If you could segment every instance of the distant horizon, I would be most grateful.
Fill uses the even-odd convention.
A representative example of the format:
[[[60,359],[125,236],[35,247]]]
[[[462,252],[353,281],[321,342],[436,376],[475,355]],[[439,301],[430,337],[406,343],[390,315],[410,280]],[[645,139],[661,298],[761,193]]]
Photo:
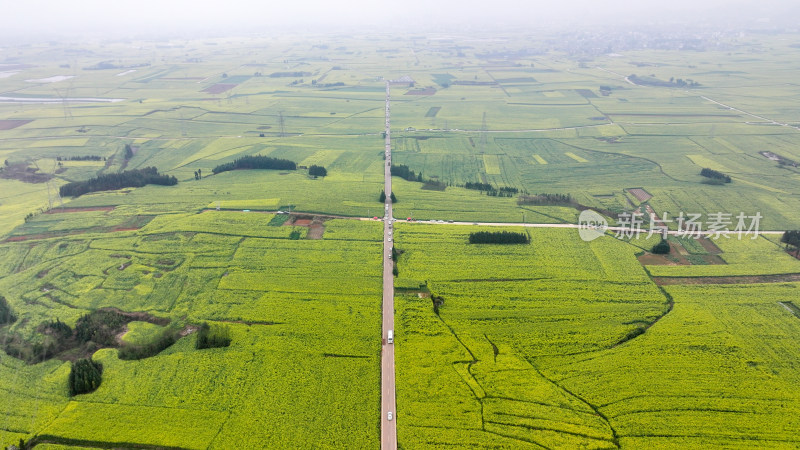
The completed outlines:
[[[337,4],[316,0],[276,5],[254,4],[240,0],[229,0],[222,9],[209,9],[185,0],[131,2],[127,0],[112,3],[95,0],[77,0],[68,3],[49,0],[35,0],[28,2],[16,2],[5,7],[0,40],[44,40],[78,36],[106,38],[145,38],[218,36],[244,34],[308,34],[390,32],[485,32],[522,29],[562,29],[578,31],[588,28],[679,27],[724,29],[737,28],[796,29],[800,27],[800,6],[788,0],[711,0],[699,1],[677,0],[655,7],[641,4],[629,5],[620,0],[611,0],[601,4],[585,0],[567,0],[544,6],[518,0],[498,0],[490,3],[448,0],[433,2],[411,0],[390,5],[357,0]]]

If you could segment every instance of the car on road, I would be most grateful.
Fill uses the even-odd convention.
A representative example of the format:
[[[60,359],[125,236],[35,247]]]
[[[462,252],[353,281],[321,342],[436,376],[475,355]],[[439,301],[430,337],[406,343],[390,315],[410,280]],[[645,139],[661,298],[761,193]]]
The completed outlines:
[[[391,421],[393,419],[393,415],[392,411],[388,411],[387,416],[387,420]]]
[[[388,242],[392,242],[392,238],[390,236],[388,239]]]

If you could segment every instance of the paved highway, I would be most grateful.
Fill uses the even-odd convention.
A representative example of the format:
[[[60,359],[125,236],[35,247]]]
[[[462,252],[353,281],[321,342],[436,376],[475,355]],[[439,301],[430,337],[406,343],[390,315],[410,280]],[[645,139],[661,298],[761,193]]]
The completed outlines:
[[[392,230],[393,226],[391,196],[391,175],[390,171],[391,155],[390,132],[390,94],[388,81],[386,87],[385,128],[385,146],[386,162],[384,166],[385,172],[385,185],[384,190],[386,197],[384,216],[384,235],[383,258],[384,262],[383,279],[382,336],[381,369],[381,450],[397,450],[395,375],[394,352],[394,345],[388,342],[388,331],[394,329],[394,308],[393,263],[391,259],[392,247]],[[388,419],[391,412],[392,418]]]

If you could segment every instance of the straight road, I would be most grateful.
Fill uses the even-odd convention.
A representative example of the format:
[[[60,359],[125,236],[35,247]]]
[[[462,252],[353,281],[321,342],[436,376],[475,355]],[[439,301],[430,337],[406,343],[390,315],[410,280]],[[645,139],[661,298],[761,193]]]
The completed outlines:
[[[393,242],[392,235],[393,225],[391,195],[391,175],[390,171],[391,155],[390,130],[390,92],[388,81],[386,87],[385,128],[385,148],[386,162],[384,166],[385,172],[385,184],[384,191],[386,195],[384,219],[384,237],[383,256],[384,260],[383,281],[382,332],[381,371],[381,450],[397,450],[395,375],[394,352],[394,344],[388,342],[388,333],[394,329],[394,311],[393,260],[391,259]]]

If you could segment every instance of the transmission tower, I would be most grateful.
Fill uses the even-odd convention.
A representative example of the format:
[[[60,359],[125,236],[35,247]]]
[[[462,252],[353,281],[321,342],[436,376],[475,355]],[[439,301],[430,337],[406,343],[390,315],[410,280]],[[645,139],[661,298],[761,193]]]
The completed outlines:
[[[279,114],[279,137],[284,137],[286,136],[285,129],[285,122],[284,117],[282,111],[280,111]]]
[[[62,100],[63,109],[64,115],[64,119],[72,118],[72,114],[69,105],[68,97],[69,93],[69,89],[63,92],[58,88],[54,88],[57,94]]]

